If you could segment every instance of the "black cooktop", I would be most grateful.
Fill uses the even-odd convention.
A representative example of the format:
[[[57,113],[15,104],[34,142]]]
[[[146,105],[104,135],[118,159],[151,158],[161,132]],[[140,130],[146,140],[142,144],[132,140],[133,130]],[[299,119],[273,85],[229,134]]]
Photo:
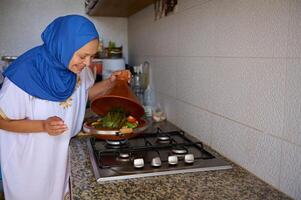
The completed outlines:
[[[95,175],[98,182],[102,182],[106,181],[151,176],[172,174],[189,172],[228,169],[232,167],[222,158],[217,158],[204,148],[204,144],[183,131],[173,131],[165,132],[158,128],[154,133],[143,133],[134,138],[128,140],[116,141],[108,141],[91,138],[88,142],[89,151]]]

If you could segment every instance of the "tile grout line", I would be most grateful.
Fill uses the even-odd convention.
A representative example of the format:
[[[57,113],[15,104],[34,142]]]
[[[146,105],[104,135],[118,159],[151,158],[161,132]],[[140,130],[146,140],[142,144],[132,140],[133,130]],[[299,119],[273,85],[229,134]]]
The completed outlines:
[[[259,129],[246,124],[222,115],[211,111],[207,109],[198,107],[188,102],[178,99],[175,97],[168,95],[167,95],[164,93],[156,91],[157,92],[163,96],[165,96],[169,98],[172,98],[177,101],[185,103],[191,106],[204,111],[211,114],[215,115],[236,123],[251,129],[270,136],[279,140],[284,141],[290,144],[295,145],[299,147],[301,147],[301,145],[294,143],[286,139],[279,137],[278,137],[274,135]]]
[[[272,56],[270,57],[265,57],[249,56],[251,57],[243,56],[190,56],[172,55],[139,55],[135,55],[133,56],[140,57],[152,57],[163,58],[165,57],[170,58],[174,57],[177,58],[181,57],[179,58],[220,58],[231,59],[229,58],[238,59],[300,59],[301,57],[294,56],[285,57],[281,56],[277,57]]]

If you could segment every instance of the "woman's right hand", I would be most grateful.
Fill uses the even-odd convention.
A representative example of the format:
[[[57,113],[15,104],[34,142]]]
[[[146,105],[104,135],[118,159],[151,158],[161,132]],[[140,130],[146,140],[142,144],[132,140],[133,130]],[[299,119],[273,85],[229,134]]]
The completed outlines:
[[[44,129],[48,134],[52,136],[56,136],[61,134],[68,130],[67,126],[66,125],[62,119],[56,116],[52,116],[54,117],[49,117],[48,119],[44,121]]]

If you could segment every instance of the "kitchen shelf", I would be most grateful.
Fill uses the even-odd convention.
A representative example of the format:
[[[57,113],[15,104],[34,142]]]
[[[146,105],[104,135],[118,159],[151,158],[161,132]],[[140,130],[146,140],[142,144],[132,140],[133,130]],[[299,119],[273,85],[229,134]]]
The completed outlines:
[[[91,16],[97,16],[116,17],[128,17],[132,15],[146,7],[155,2],[155,0],[89,0],[85,2],[86,9],[86,13]]]

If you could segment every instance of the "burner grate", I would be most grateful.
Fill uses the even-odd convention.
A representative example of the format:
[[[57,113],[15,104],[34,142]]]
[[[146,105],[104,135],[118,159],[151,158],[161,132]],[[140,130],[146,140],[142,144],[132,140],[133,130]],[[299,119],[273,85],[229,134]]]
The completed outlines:
[[[219,156],[214,156],[209,152],[207,150],[203,143],[183,131],[173,131],[165,132],[158,128],[155,132],[141,134],[136,137],[129,139],[125,145],[117,145],[113,148],[108,145],[106,141],[93,138],[89,139],[87,143],[93,169],[97,182],[102,183],[108,181],[127,179],[143,177],[173,174],[192,172],[231,169],[231,165]],[[163,138],[164,142],[157,141],[159,137]]]
[[[189,149],[193,148],[196,152],[197,151],[201,152],[194,159],[211,159],[215,157],[205,150],[202,142],[195,142],[188,138],[186,136],[184,131],[179,131],[163,132],[160,128],[154,133],[146,133],[142,134],[137,137],[129,139],[126,145],[120,145],[119,148],[108,148],[105,141],[91,138],[91,142],[94,153],[97,161],[100,168],[106,168],[118,166],[120,159],[114,159],[119,158],[121,154],[128,154],[131,156],[126,160],[131,161],[136,157],[143,157],[147,156],[148,152],[152,152],[160,157],[162,157],[162,152],[168,152],[176,154],[182,149],[185,149],[185,153],[188,153]],[[157,138],[162,136],[170,138],[170,143],[158,143]],[[163,162],[167,162],[167,158],[166,158],[161,158]],[[102,144],[104,145],[97,145]],[[123,161],[125,160],[121,159]],[[121,163],[124,164],[124,162]]]

